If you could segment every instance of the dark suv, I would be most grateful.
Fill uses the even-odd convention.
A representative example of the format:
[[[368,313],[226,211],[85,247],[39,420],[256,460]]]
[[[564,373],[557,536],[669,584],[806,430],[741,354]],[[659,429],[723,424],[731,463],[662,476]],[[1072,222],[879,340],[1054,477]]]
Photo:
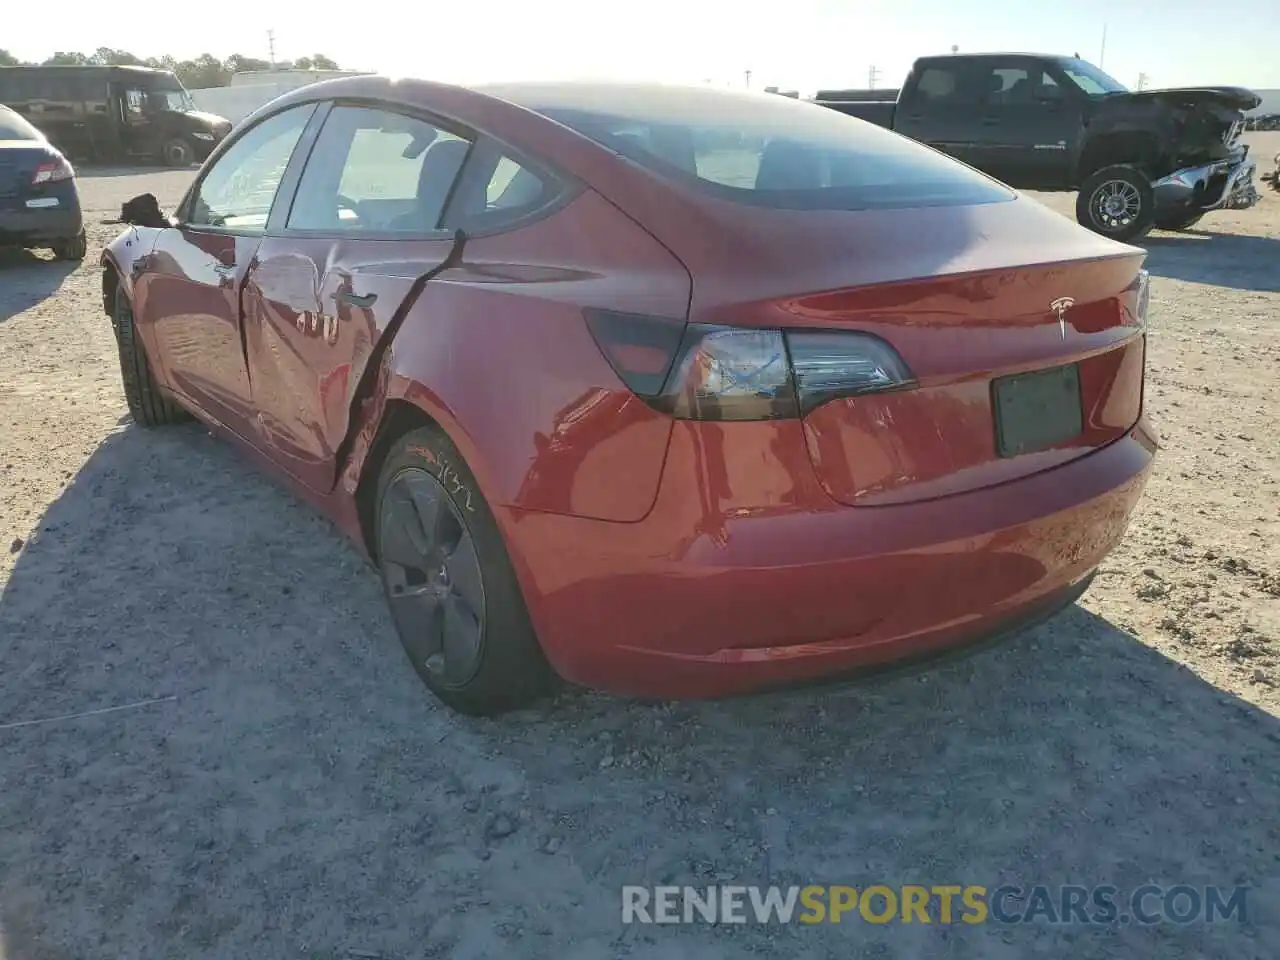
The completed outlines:
[[[37,66],[0,68],[0,101],[23,115],[69,156],[96,162],[158,161],[171,166],[187,166],[205,159],[230,131],[232,123],[223,117],[197,111],[190,95],[171,71],[129,66]]]
[[[0,106],[0,246],[47,247],[60,259],[80,260],[86,255],[86,242],[74,170],[62,153],[28,122],[7,107]]]

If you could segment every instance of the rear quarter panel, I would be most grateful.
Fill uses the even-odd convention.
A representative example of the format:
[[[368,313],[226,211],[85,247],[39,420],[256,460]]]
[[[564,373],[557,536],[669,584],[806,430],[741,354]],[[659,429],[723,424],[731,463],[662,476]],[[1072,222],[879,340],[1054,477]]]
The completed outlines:
[[[655,501],[672,424],[628,390],[602,355],[585,322],[583,308],[591,307],[685,319],[690,297],[690,277],[679,261],[633,221],[592,190],[585,190],[573,202],[544,219],[506,234],[468,240],[461,264],[425,284],[384,359],[374,407],[399,398],[424,410],[444,428],[467,461],[491,504],[621,522],[644,519]],[[359,478],[348,469],[343,482],[352,492]]]

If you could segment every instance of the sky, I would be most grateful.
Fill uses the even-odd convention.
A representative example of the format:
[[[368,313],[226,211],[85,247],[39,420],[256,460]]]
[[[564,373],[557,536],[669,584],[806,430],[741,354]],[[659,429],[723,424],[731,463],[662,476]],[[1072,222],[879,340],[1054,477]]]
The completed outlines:
[[[608,4],[593,0],[481,0],[468,3],[310,0],[219,0],[215,5],[189,4],[180,15],[151,15],[163,5],[147,0],[121,5],[92,0],[61,0],[57,17],[6,18],[0,44],[22,59],[41,60],[58,50],[91,52],[104,45],[143,57],[171,54],[183,60],[207,52],[222,59],[234,53],[267,59],[270,29],[279,60],[320,52],[351,68],[458,83],[529,79],[606,78],[795,89],[806,95],[828,87],[867,87],[874,66],[879,87],[898,87],[915,57],[927,54],[1005,50],[1079,54],[1134,88],[1142,72],[1147,87],[1232,83],[1262,89],[1280,89],[1279,0],[1161,0],[1070,0],[780,0],[771,4],[725,0],[645,0],[632,4]]]

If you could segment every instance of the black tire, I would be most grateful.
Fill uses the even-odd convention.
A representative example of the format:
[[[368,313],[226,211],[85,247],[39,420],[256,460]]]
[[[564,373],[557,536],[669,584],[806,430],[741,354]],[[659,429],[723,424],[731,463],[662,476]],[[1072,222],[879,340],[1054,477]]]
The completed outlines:
[[[1167,216],[1155,219],[1155,228],[1170,231],[1181,231],[1189,229],[1198,223],[1204,217],[1203,212],[1192,215]]]
[[[1087,178],[1081,186],[1076,203],[1076,215],[1079,223],[1092,231],[1121,242],[1137,239],[1149,232],[1154,224],[1154,196],[1150,182],[1142,171],[1131,165],[1119,164],[1102,168]]]
[[[447,706],[467,715],[487,716],[524,706],[550,692],[556,680],[535,635],[515,572],[493,514],[463,458],[441,430],[425,426],[408,432],[394,443],[380,471],[375,509],[375,552],[384,590],[401,643],[419,677]]]
[[[66,261],[82,261],[87,254],[87,236],[82,230],[78,236],[54,245],[52,251],[56,259]]]
[[[194,145],[183,137],[174,137],[164,142],[161,149],[161,160],[168,167],[190,167],[195,161],[196,153]]]
[[[113,324],[117,341],[123,388],[130,412],[135,422],[147,428],[179,423],[190,419],[190,414],[163,394],[155,380],[142,344],[134,326],[131,305],[125,293],[117,288],[114,300]]]

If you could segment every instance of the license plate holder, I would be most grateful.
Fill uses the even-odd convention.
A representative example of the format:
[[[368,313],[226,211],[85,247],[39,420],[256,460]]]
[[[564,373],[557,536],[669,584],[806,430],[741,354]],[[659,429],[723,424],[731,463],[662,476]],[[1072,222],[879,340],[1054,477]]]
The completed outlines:
[[[1083,423],[1078,364],[1073,363],[1055,368],[997,378],[992,383],[992,404],[994,412],[997,451],[1000,457],[1007,458],[1048,448],[1078,436],[1083,431]]]

